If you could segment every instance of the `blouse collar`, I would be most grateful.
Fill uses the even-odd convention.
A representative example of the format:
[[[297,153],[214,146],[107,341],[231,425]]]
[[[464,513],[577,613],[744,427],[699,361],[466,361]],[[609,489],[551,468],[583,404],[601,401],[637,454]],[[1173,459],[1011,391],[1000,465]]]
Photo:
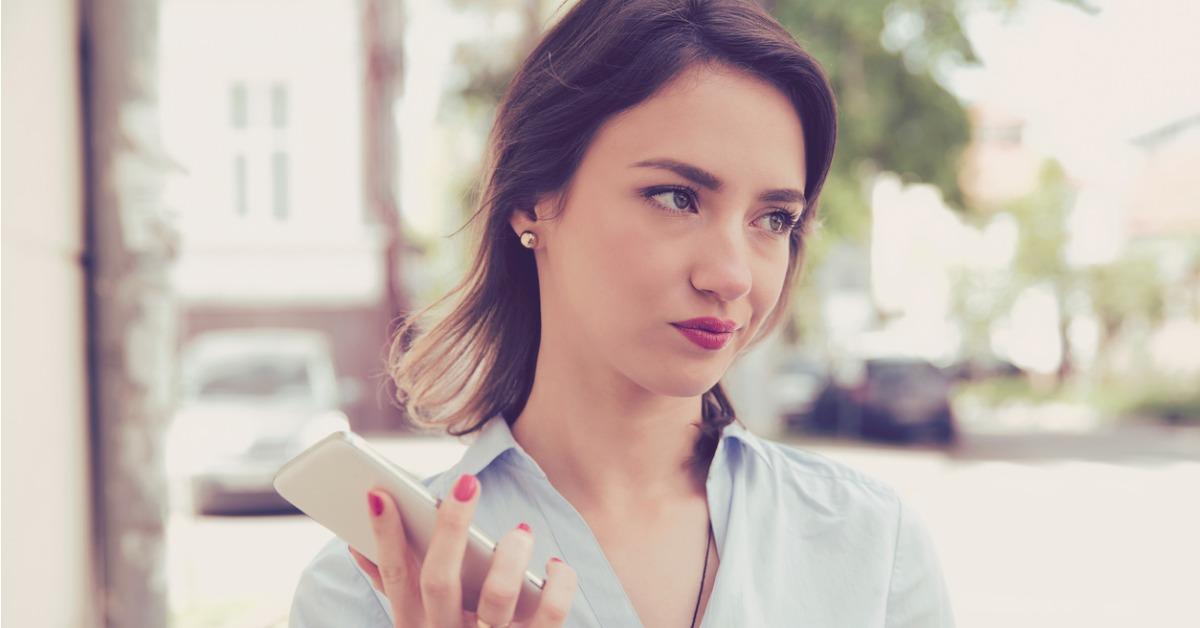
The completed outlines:
[[[513,437],[511,429],[503,414],[497,413],[486,422],[463,455],[456,474],[467,473],[477,476],[493,462],[511,450],[515,452],[509,456],[516,466],[529,472],[542,479],[546,479],[545,473]],[[719,443],[713,462],[713,466],[726,463],[732,449],[727,441],[736,440],[741,446],[749,449],[769,464],[770,460],[759,437],[748,431],[739,421],[735,420],[723,428]]]

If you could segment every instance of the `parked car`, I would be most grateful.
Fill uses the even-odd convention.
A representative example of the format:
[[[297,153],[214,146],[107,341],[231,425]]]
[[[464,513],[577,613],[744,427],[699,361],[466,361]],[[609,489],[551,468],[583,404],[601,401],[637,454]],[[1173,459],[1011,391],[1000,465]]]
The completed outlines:
[[[1011,362],[992,355],[977,355],[962,358],[941,370],[953,381],[959,382],[974,381],[992,378],[1017,377],[1024,374],[1022,370]]]
[[[291,508],[272,488],[273,475],[286,461],[327,434],[349,428],[349,421],[340,408],[349,383],[339,382],[334,370],[331,345],[325,335],[317,331],[290,329],[243,329],[208,332],[197,337],[183,351],[180,401],[168,437],[168,466],[182,471],[194,512],[205,514],[287,509]]]
[[[805,425],[806,429],[815,433],[849,434],[872,440],[907,443],[927,440],[949,445],[958,439],[958,429],[950,401],[951,379],[944,372],[926,360],[906,357],[866,358],[859,380],[843,385],[830,378],[815,400]]]

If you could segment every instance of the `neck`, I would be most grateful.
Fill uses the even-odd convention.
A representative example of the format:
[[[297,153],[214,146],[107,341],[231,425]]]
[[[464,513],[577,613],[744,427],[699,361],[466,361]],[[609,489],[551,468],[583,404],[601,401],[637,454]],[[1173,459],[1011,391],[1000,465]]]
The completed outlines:
[[[540,466],[554,487],[578,508],[614,512],[638,510],[705,496],[705,488],[688,466],[699,432],[701,397],[671,397],[653,393],[616,374],[589,373],[557,361],[551,351],[540,351],[533,385],[529,399],[512,427],[514,438]]]

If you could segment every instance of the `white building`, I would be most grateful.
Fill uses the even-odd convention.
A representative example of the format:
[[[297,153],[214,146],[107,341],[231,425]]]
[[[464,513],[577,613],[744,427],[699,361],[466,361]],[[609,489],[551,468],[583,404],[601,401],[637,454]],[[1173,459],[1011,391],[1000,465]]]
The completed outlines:
[[[168,188],[168,200],[177,211],[182,241],[175,276],[178,295],[185,304],[201,306],[361,306],[378,304],[382,291],[380,239],[364,202],[363,167],[362,64],[357,3],[347,0],[204,2],[196,0],[165,0],[161,9],[160,76],[163,140],[167,150],[184,169]]]
[[[163,147],[180,168],[168,182],[165,199],[178,218],[180,243],[172,278],[182,313],[182,339],[208,329],[251,326],[287,326],[323,329],[333,338],[339,375],[354,377],[365,394],[348,411],[358,427],[383,427],[391,410],[379,403],[376,393],[390,314],[385,309],[384,234],[368,203],[365,180],[364,105],[365,77],[361,3],[350,0],[247,0],[234,3],[193,0],[163,0],[158,53]]]

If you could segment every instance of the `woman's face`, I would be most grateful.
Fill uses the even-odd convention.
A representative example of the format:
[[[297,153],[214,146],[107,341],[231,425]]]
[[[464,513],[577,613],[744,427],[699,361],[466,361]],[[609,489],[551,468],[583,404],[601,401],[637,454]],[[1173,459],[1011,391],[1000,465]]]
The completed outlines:
[[[773,86],[751,75],[723,68],[694,67],[663,87],[657,95],[609,120],[594,137],[570,185],[564,211],[557,219],[533,223],[520,211],[512,219],[517,233],[530,228],[539,234],[537,262],[542,298],[543,349],[566,350],[573,367],[584,376],[605,378],[614,370],[649,391],[677,397],[699,396],[720,380],[738,353],[749,343],[778,302],[789,261],[789,215],[800,215],[806,168],[802,125],[790,100]],[[691,341],[671,323],[711,316],[736,322],[737,327],[721,349],[705,349]],[[549,199],[538,205],[539,218],[554,215],[554,205]],[[778,190],[796,190],[792,200]]]

